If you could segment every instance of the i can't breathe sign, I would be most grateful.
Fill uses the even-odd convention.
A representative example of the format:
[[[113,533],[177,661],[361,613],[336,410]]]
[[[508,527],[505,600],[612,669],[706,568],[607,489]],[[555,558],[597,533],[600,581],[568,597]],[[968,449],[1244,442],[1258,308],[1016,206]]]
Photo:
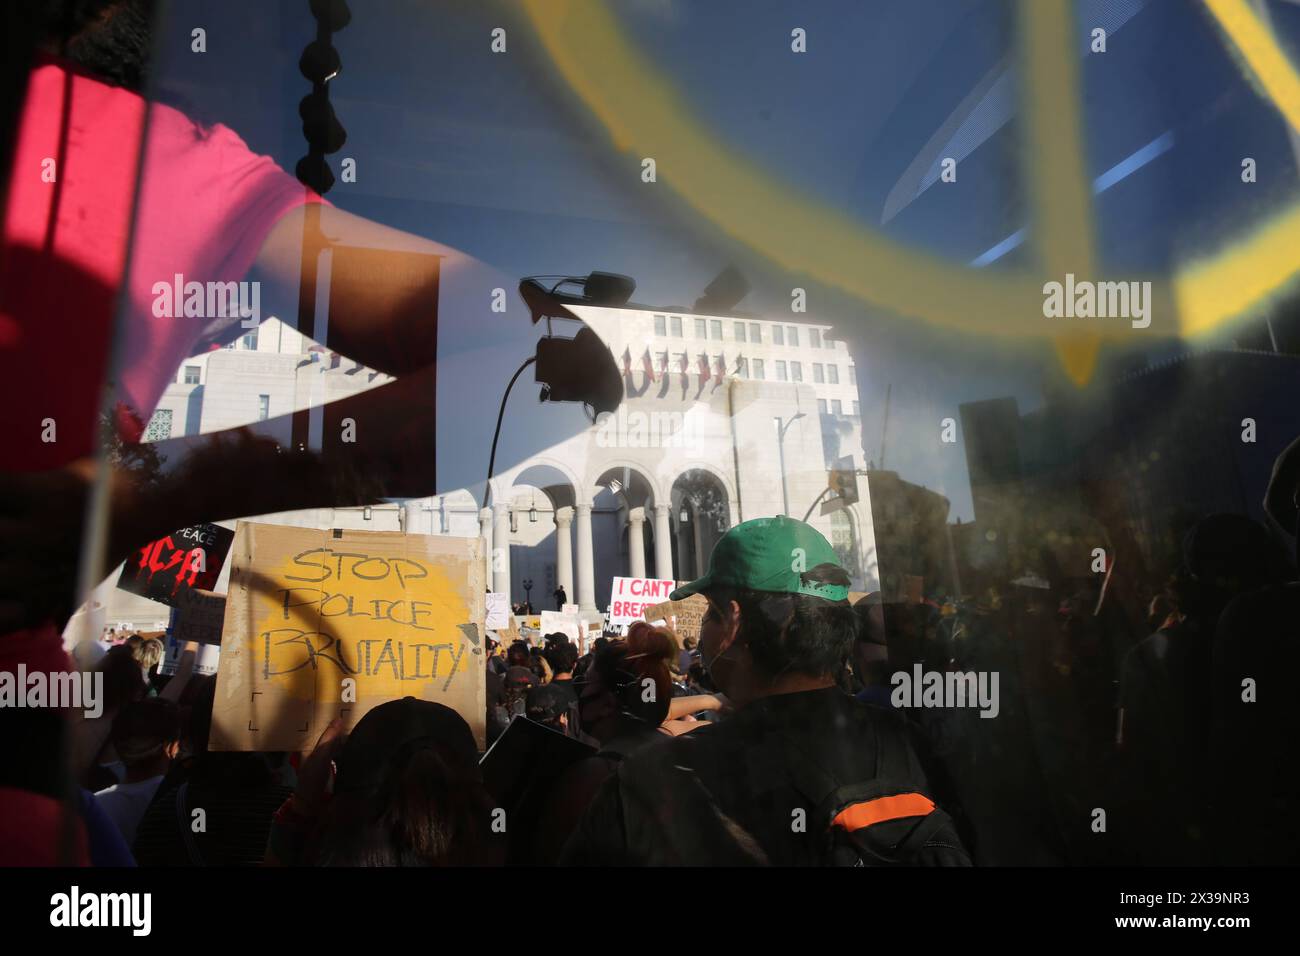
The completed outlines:
[[[611,591],[610,612],[608,624],[625,626],[635,620],[642,619],[645,609],[668,600],[670,594],[676,586],[676,582],[672,580],[620,577],[614,577]]]

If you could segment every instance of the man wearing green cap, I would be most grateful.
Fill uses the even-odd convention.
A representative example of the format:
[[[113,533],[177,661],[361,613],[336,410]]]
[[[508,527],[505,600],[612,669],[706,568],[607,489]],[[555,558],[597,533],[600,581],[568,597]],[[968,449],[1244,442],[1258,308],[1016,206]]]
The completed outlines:
[[[782,516],[747,521],[730,530],[715,546],[706,575],[672,593],[675,600],[699,593],[709,601],[699,629],[701,660],[713,682],[735,705],[736,713],[720,723],[648,745],[625,759],[594,800],[565,850],[563,863],[596,865],[802,865],[892,861],[905,862],[969,862],[947,818],[928,796],[927,779],[911,746],[905,725],[897,713],[859,703],[835,685],[856,634],[856,618],[848,600],[850,580],[827,540],[808,524]]]

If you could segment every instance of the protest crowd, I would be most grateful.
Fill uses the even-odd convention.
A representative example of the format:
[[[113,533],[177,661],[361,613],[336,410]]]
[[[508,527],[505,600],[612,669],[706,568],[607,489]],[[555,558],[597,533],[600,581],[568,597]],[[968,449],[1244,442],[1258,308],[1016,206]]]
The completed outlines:
[[[377,705],[347,732],[336,718],[307,753],[214,752],[207,747],[216,680],[181,666],[172,677],[158,675],[156,642],[131,638],[108,649],[92,667],[104,676],[104,719],[71,723],[58,713],[6,711],[6,820],[24,819],[25,838],[4,840],[5,862],[53,862],[64,744],[75,756],[78,861],[95,865],[832,865],[956,865],[1031,862],[1285,862],[1295,859],[1294,771],[1281,759],[1295,725],[1284,707],[1235,708],[1235,673],[1288,672],[1295,651],[1282,639],[1295,608],[1295,565],[1260,526],[1234,515],[1203,519],[1187,534],[1185,563],[1139,617],[1152,632],[1124,631],[1121,613],[1091,614],[1095,593],[1048,605],[1039,594],[1010,588],[1002,601],[947,613],[934,602],[848,601],[848,579],[827,542],[811,527],[784,517],[746,521],[721,538],[705,576],[673,591],[673,601],[707,600],[697,640],[681,641],[666,622],[635,621],[620,637],[597,637],[584,652],[564,633],[489,642],[482,669],[486,756],[465,716],[444,705],[408,696]],[[971,707],[923,706],[896,685],[917,666],[945,674],[992,669],[1002,677],[997,721]],[[1224,824],[1219,783],[1242,781],[1272,813]],[[1086,821],[1093,806],[1110,808],[1111,832],[1060,826],[1071,815]],[[1295,484],[1299,442],[1279,461],[1273,490]],[[1270,494],[1282,518],[1295,518],[1294,493]],[[200,809],[207,826],[190,827]]]

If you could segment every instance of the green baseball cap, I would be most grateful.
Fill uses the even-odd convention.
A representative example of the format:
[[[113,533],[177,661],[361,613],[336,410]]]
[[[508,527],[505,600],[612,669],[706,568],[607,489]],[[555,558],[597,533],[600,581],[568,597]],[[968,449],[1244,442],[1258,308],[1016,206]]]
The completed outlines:
[[[842,567],[836,553],[824,536],[808,524],[785,516],[748,520],[730,529],[717,543],[710,558],[708,571],[704,576],[673,591],[669,598],[679,600],[694,594],[722,587],[768,592],[810,595],[832,601],[847,601],[849,588],[845,586],[801,581],[801,573],[822,564],[831,564]]]

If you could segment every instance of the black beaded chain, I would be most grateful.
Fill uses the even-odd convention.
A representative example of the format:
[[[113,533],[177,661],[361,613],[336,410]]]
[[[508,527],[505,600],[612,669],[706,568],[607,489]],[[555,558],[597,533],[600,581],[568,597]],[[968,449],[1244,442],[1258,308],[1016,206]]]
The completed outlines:
[[[305,47],[299,62],[300,73],[314,84],[312,92],[301,100],[298,110],[303,123],[303,132],[309,146],[308,154],[299,160],[295,170],[298,180],[322,195],[331,189],[335,180],[326,156],[341,149],[346,141],[346,132],[338,120],[329,101],[328,83],[342,68],[338,52],[331,45],[332,33],[346,27],[352,16],[345,0],[310,0],[310,8],[317,22],[316,39]]]

